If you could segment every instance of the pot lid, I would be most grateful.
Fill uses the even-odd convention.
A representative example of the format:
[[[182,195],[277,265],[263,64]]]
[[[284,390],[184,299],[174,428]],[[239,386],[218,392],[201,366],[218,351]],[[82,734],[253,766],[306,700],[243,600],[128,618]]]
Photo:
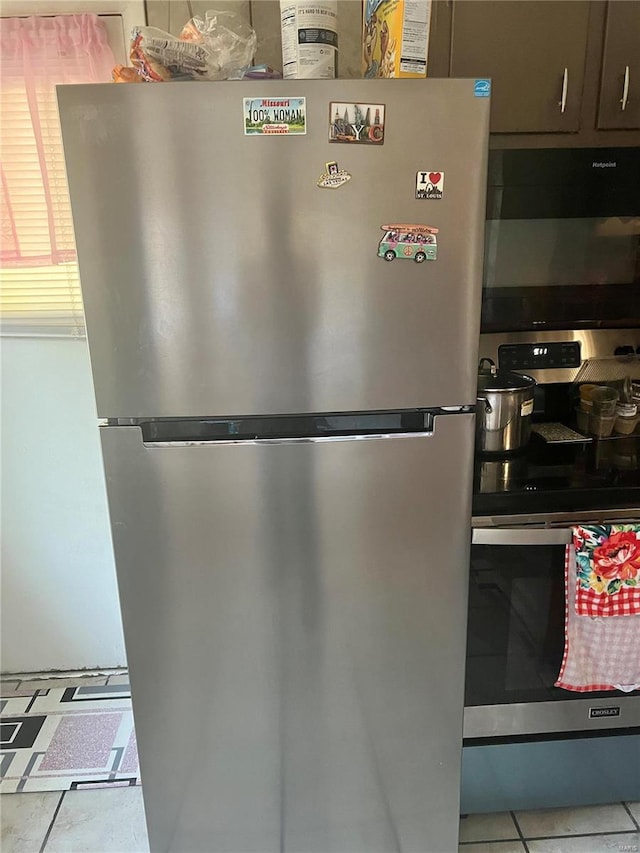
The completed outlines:
[[[500,371],[494,376],[480,374],[478,378],[478,390],[490,392],[511,391],[533,388],[536,384],[536,380],[529,376],[512,372],[504,371]]]
[[[494,363],[491,359],[482,359],[479,366],[478,381],[478,391],[491,392],[514,391],[532,388],[536,385],[536,380],[525,374],[502,370],[497,369]],[[488,369],[483,366],[486,361],[491,367]]]

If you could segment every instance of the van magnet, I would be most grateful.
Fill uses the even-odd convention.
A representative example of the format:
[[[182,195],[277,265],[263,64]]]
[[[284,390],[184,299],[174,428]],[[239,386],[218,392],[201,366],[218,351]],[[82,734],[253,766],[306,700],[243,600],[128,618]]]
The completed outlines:
[[[443,197],[444,179],[444,172],[440,171],[421,170],[416,173],[416,186],[415,199],[431,199],[438,200]]]
[[[325,166],[326,171],[320,177],[317,182],[317,186],[321,188],[335,189],[340,187],[351,179],[352,175],[344,169],[340,169],[336,161],[327,162]]]
[[[384,233],[378,248],[378,256],[388,261],[392,261],[397,258],[411,259],[420,264],[426,260],[437,260],[437,243],[436,236],[438,229],[427,225],[411,224],[391,224],[380,226]]]

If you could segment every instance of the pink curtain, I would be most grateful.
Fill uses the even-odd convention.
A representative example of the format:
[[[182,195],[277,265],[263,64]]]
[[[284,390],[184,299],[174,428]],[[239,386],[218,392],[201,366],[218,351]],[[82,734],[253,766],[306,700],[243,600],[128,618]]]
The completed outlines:
[[[0,19],[0,108],[2,112],[2,128],[0,136],[0,214],[2,218],[2,241],[0,256],[3,266],[43,266],[75,260],[75,249],[66,182],[55,92],[56,84],[108,82],[115,62],[103,24],[95,14]]]

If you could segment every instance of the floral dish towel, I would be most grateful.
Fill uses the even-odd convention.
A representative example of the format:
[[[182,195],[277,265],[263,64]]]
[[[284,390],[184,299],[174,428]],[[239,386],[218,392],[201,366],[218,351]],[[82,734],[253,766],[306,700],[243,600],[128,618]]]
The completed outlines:
[[[573,527],[573,547],[575,551],[576,573],[576,613],[583,616],[595,616],[608,617],[640,615],[640,524],[615,524],[611,525],[588,525]]]
[[[640,615],[602,616],[579,615],[576,604],[577,598],[576,572],[577,568],[576,551],[574,545],[567,545],[565,555],[565,588],[566,596],[565,619],[565,647],[560,673],[554,686],[568,690],[582,692],[620,690],[624,692],[640,689]]]

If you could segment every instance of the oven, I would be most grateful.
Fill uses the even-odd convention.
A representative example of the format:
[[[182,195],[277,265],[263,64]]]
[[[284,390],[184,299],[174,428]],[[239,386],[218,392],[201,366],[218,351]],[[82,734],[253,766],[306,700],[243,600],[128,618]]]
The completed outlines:
[[[564,563],[565,546],[570,543],[572,526],[581,523],[627,523],[639,520],[637,509],[602,512],[537,515],[495,518],[475,517],[472,533],[464,733],[466,739],[509,738],[547,734],[624,729],[640,726],[640,690],[630,694],[613,691],[583,694],[554,687],[563,658],[565,609]]]
[[[485,256],[482,319],[482,332],[635,327],[640,317],[640,148],[490,150],[485,240]]]
[[[640,422],[634,433],[601,439],[577,435],[574,440],[546,441],[534,432],[525,448],[505,455],[475,455],[464,731],[466,744],[598,734],[625,733],[640,726],[640,692],[578,693],[555,687],[563,657],[565,613],[564,558],[572,527],[582,523],[640,523]],[[481,335],[480,356],[493,358],[500,367],[531,374],[537,381],[532,425],[553,422],[577,430],[574,408],[581,376],[601,376],[600,382],[628,374],[640,378],[640,328],[620,330],[569,331]]]

